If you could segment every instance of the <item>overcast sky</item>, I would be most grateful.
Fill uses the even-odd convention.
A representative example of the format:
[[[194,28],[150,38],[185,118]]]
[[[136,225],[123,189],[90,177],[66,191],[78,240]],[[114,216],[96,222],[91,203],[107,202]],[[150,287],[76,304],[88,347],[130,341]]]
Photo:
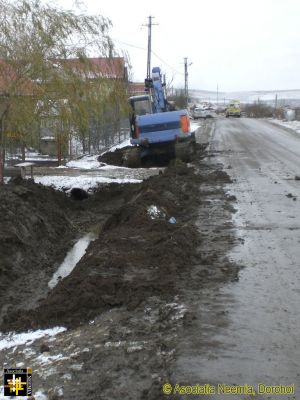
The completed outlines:
[[[155,16],[153,22],[158,24],[152,28],[152,66],[160,66],[167,76],[168,82],[172,79],[175,87],[184,87],[184,56],[193,64],[189,68],[189,89],[215,90],[219,85],[219,91],[300,89],[300,31],[299,27],[300,7],[300,0],[187,0],[183,1],[167,0],[153,0],[149,1],[139,0],[85,0],[86,10],[92,14],[100,14],[112,20],[111,35],[117,47],[128,52],[131,62],[134,81],[143,81],[146,75],[147,47],[147,28],[142,24],[147,24],[149,15]],[[57,0],[58,5],[71,9],[73,0]]]

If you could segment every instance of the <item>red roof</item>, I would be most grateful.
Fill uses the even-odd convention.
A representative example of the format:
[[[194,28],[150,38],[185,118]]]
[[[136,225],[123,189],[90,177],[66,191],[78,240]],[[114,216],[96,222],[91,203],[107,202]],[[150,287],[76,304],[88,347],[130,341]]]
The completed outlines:
[[[75,59],[59,60],[53,62],[54,65],[64,64],[66,66],[70,66],[74,73],[84,73],[88,79],[94,79],[100,77],[112,79],[118,79],[127,81],[128,77],[124,58],[120,57],[106,58],[101,57],[97,58],[89,58],[86,60]],[[30,79],[18,74],[18,68],[11,63],[1,60],[0,61],[0,94],[16,91],[17,93],[28,94],[32,93],[37,86]]]
[[[125,60],[121,57],[116,57],[110,58],[100,57],[98,58],[88,58],[87,60],[73,59],[69,59],[62,61],[64,63],[72,68],[74,72],[78,71],[83,72],[91,79],[99,77],[104,77],[112,79],[116,79],[127,80],[127,69],[125,65]]]

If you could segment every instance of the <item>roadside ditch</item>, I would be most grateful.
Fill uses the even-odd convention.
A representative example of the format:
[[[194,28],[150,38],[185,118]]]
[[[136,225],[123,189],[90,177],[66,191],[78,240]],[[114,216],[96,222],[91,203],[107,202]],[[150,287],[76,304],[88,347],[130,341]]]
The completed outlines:
[[[234,199],[226,194],[225,186],[231,182],[221,166],[205,160],[204,146],[199,146],[196,159],[191,165],[174,162],[162,173],[139,184],[129,185],[108,185],[101,188],[92,196],[81,201],[75,201],[62,194],[29,182],[12,183],[0,189],[2,212],[0,250],[6,256],[1,259],[1,302],[3,319],[0,328],[1,332],[33,330],[61,326],[69,328],[54,339],[40,339],[31,344],[29,354],[24,345],[10,351],[0,353],[0,361],[5,365],[23,363],[34,368],[36,388],[48,399],[110,399],[114,398],[155,400],[164,397],[160,386],[170,378],[177,353],[177,340],[186,328],[196,323],[193,311],[193,298],[201,289],[238,278],[238,267],[226,260],[226,254],[235,242],[231,221]],[[90,232],[92,225],[100,230],[96,239],[91,242],[84,255],[69,275],[62,279],[50,290],[48,283],[79,235]],[[48,362],[40,362],[42,353],[47,357]]]

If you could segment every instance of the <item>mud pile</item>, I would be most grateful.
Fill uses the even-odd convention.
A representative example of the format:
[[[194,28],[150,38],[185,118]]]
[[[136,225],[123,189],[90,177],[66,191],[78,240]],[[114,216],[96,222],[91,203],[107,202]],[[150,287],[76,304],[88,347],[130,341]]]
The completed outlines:
[[[192,217],[191,212],[193,208],[191,204],[197,202],[200,178],[195,175],[192,169],[181,163],[167,169],[165,174],[151,178],[142,184],[140,189],[106,221],[98,239],[91,244],[86,254],[69,276],[61,281],[49,294],[47,298],[33,311],[26,312],[19,318],[12,314],[6,319],[5,328],[12,329],[37,328],[58,325],[73,327],[92,319],[103,311],[116,306],[122,306],[132,310],[149,297],[155,295],[171,299],[175,292],[175,286],[181,273],[187,269],[195,260],[199,239],[196,228],[188,222]],[[168,222],[172,216],[176,218],[176,224]]]
[[[116,151],[109,151],[104,153],[98,157],[98,161],[101,162],[112,165],[121,166],[123,165],[123,159],[124,151],[129,148],[131,147],[129,146],[119,149],[114,150]]]
[[[102,187],[90,197],[81,201],[73,201],[60,194],[54,203],[75,225],[75,239],[78,228],[86,232],[94,223],[101,227],[98,238],[88,248],[86,254],[67,278],[63,279],[51,292],[47,287],[48,278],[46,273],[42,277],[43,263],[18,289],[19,293],[25,293],[25,297],[18,304],[7,309],[5,321],[0,327],[1,331],[16,329],[22,331],[33,328],[61,325],[72,328],[57,337],[55,341],[46,339],[0,354],[2,364],[13,365],[24,360],[25,351],[32,350],[26,360],[27,365],[35,365],[35,388],[45,388],[44,393],[52,399],[60,397],[53,394],[54,389],[63,388],[63,399],[139,399],[156,400],[165,398],[162,392],[162,383],[175,381],[176,359],[184,347],[186,337],[191,338],[190,350],[199,340],[199,306],[206,308],[207,296],[211,288],[217,289],[226,282],[238,279],[238,268],[225,258],[235,241],[231,220],[235,198],[226,194],[229,177],[222,170],[222,165],[200,160],[203,154],[198,152],[198,157],[191,168],[176,162],[163,173],[137,185],[111,185]],[[208,311],[209,324],[213,318],[223,323],[219,307]],[[40,301],[33,304],[31,299],[44,285],[45,289]],[[43,346],[49,349],[49,364],[40,359]],[[41,207],[38,200],[31,213],[36,213]],[[53,217],[52,222],[59,230],[60,220]],[[60,237],[63,242],[68,236],[66,232]]]
[[[156,154],[158,155],[153,154],[150,156],[144,156],[141,161],[141,167],[145,167],[147,168],[151,167],[164,166],[168,166],[170,162],[174,162],[175,155],[174,151],[170,153],[162,154]],[[120,166],[124,166],[124,156],[125,152],[133,147],[131,146],[125,146],[127,147],[120,148],[113,151],[108,151],[104,153],[98,157],[98,161],[104,163],[112,165]],[[194,147],[197,153],[202,152],[206,149],[208,143],[195,143]],[[136,168],[133,165],[132,168]]]
[[[51,266],[64,257],[66,247],[74,233],[74,227],[69,217],[71,204],[64,194],[48,188],[37,185],[30,181],[17,180],[13,183],[0,186],[0,306],[0,310],[5,305],[6,309],[15,302],[22,302],[22,297],[32,290],[31,286],[35,285],[34,280],[44,275]]]

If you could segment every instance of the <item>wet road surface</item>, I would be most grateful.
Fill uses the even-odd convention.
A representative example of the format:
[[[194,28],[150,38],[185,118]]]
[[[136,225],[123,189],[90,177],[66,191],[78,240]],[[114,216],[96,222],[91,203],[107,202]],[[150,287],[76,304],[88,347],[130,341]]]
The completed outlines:
[[[253,385],[256,392],[259,383],[267,385],[295,385],[295,394],[257,394],[256,399],[292,399],[300,398],[300,217],[300,181],[294,179],[296,175],[300,175],[300,136],[287,130],[274,126],[267,121],[250,119],[229,119],[219,118],[215,123],[210,145],[210,153],[216,156],[213,161],[220,161],[235,182],[227,187],[237,199],[234,221],[236,233],[240,243],[228,255],[230,259],[245,267],[241,270],[239,281],[224,285],[215,289],[208,289],[200,294],[197,315],[196,329],[190,333],[178,344],[180,355],[172,378],[186,385],[204,384]],[[191,397],[193,398],[226,399],[248,399],[253,396],[242,395],[216,394]]]

